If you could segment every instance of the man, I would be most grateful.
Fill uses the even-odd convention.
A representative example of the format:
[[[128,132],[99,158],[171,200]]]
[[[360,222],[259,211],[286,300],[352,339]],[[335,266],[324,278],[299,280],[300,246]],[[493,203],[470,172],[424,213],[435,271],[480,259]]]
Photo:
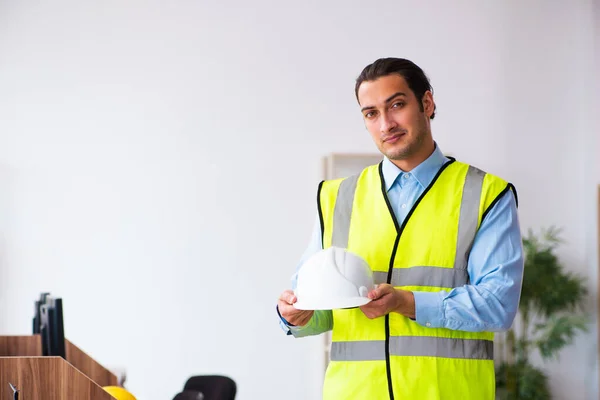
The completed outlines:
[[[517,196],[513,186],[500,178],[443,155],[432,136],[431,124],[436,108],[429,80],[421,69],[409,60],[388,58],[378,60],[365,68],[357,79],[355,91],[366,127],[384,158],[381,164],[366,168],[357,176],[322,182],[318,190],[319,219],[311,244],[300,262],[324,248],[336,245],[362,256],[372,268],[378,286],[368,294],[372,302],[355,309],[324,311],[301,311],[292,307],[296,299],[291,289],[281,293],[277,308],[284,329],[295,338],[332,331],[331,361],[327,370],[323,392],[324,399],[444,399],[479,400],[495,398],[495,380],[493,360],[493,332],[506,330],[511,326],[519,304],[523,269],[523,252],[517,212]]]

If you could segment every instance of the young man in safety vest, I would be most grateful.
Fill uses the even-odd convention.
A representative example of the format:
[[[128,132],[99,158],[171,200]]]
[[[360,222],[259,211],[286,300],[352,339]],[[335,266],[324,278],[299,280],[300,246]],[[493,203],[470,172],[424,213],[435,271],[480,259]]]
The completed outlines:
[[[503,179],[443,155],[432,136],[430,124],[436,109],[429,80],[419,66],[406,59],[380,59],[365,68],[356,81],[356,95],[367,129],[384,157],[382,163],[366,168],[357,176],[322,182],[318,190],[319,219],[312,241],[301,262],[320,250],[333,245],[343,247],[363,257],[372,268],[377,287],[369,293],[370,303],[355,309],[312,312],[294,309],[295,295],[289,290],[282,292],[277,307],[284,330],[296,337],[319,334],[332,329],[331,361],[327,370],[323,392],[324,399],[445,399],[482,400],[495,398],[495,379],[493,359],[493,332],[507,330],[511,325],[518,308],[523,272],[523,254],[515,188]]]

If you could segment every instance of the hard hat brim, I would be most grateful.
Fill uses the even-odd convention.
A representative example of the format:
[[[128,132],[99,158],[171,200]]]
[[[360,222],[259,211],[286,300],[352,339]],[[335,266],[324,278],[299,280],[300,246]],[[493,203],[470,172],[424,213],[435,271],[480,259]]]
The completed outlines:
[[[361,306],[367,304],[372,300],[365,297],[354,297],[352,298],[337,299],[325,300],[314,300],[316,301],[307,300],[303,301],[299,299],[296,303],[293,304],[294,308],[301,310],[329,310],[340,309],[353,308]]]

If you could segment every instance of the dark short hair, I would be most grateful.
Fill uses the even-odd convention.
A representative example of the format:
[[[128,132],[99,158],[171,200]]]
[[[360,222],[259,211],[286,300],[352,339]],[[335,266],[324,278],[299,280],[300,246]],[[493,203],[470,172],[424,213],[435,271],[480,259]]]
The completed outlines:
[[[428,78],[422,69],[410,60],[399,58],[380,58],[371,64],[365,67],[356,80],[355,91],[356,97],[358,101],[358,91],[361,84],[366,81],[372,81],[384,76],[395,74],[402,76],[406,81],[410,89],[412,90],[419,102],[421,111],[424,111],[422,100],[426,91],[434,92]],[[430,117],[432,120],[435,116],[435,104],[434,111]]]

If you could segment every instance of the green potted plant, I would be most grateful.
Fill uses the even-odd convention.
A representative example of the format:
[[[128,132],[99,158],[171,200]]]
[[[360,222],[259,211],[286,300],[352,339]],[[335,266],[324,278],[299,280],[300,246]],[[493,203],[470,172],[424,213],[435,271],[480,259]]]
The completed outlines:
[[[530,363],[530,355],[537,350],[544,362],[557,359],[560,351],[564,346],[571,344],[578,331],[587,331],[587,317],[582,310],[587,292],[583,278],[564,269],[555,253],[556,247],[562,243],[559,230],[552,227],[541,231],[541,235],[536,235],[530,230],[523,240],[525,256],[523,285],[519,308],[513,327],[506,332],[499,344],[500,352],[499,363],[496,372],[497,399],[502,400],[545,400],[551,398],[547,375],[543,371]]]

